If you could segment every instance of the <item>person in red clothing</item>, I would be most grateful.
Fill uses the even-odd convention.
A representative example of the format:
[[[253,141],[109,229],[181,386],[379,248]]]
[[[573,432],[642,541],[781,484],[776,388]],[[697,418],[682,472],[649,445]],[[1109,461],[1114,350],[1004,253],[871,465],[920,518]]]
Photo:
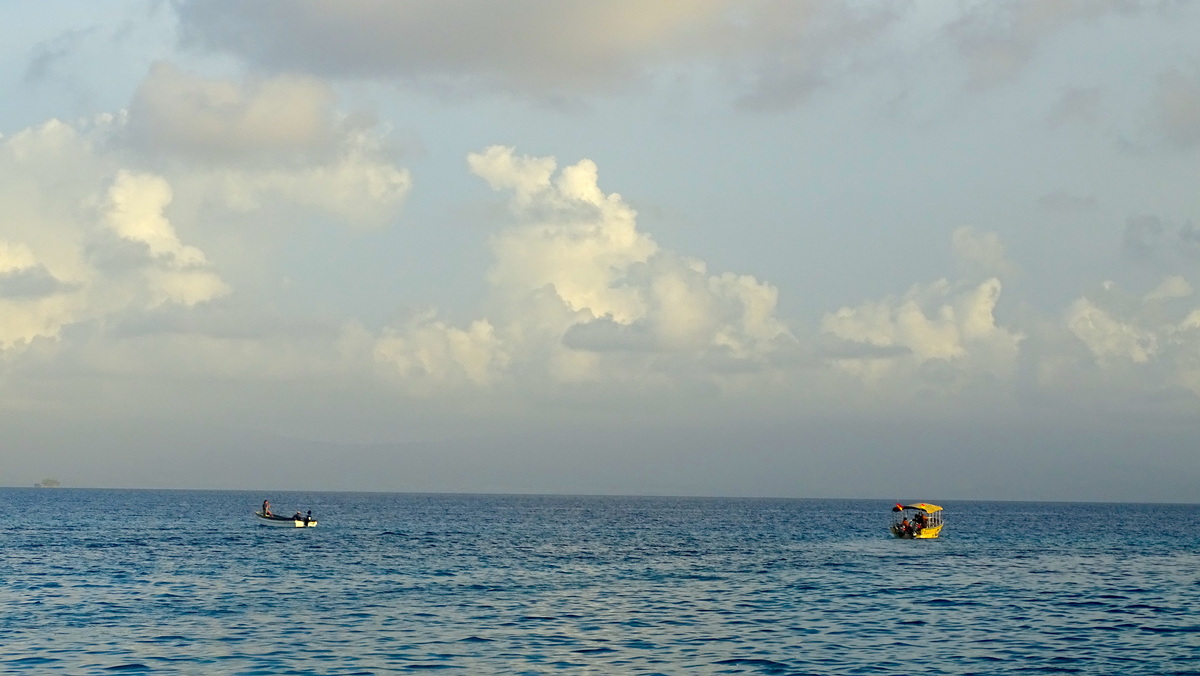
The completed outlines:
[[[919,512],[914,516],[913,526],[914,534],[918,534],[927,526],[927,518],[924,512]]]

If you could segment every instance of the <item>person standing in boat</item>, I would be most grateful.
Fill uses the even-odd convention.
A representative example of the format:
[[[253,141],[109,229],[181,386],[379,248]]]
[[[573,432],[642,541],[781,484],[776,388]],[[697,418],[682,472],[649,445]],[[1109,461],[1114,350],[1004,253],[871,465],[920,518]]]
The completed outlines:
[[[263,500],[262,513],[265,516],[272,516],[270,509],[270,505],[269,500]]]

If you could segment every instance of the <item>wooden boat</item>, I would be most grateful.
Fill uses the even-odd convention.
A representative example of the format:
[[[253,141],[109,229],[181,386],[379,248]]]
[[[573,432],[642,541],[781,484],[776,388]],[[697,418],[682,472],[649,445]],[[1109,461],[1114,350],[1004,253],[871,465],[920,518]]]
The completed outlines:
[[[943,526],[943,507],[927,503],[916,503],[904,505],[898,503],[892,509],[894,516],[890,529],[893,535],[898,538],[911,539],[932,539],[938,537]]]
[[[253,513],[260,519],[260,523],[264,525],[301,528],[306,527],[317,527],[318,521],[310,516],[311,512],[307,515],[299,516],[299,513],[292,516],[284,516],[276,514],[265,514],[261,511],[257,511]]]

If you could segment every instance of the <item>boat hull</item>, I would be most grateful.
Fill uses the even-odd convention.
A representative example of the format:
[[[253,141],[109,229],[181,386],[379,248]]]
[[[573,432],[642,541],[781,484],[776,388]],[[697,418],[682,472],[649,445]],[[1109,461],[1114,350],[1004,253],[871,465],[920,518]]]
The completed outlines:
[[[908,532],[901,530],[898,526],[892,525],[891,530],[894,537],[904,539],[933,539],[939,536],[942,526],[926,527],[917,532]]]
[[[276,515],[265,515],[261,512],[254,512],[260,523],[264,525],[293,528],[316,527],[318,523],[317,519],[295,519],[291,517],[283,517]]]

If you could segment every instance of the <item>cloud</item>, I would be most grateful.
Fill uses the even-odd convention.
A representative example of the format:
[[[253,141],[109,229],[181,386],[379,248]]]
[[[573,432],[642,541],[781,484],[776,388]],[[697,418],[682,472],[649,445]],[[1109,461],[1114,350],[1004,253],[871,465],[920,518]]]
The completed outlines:
[[[909,2],[869,2],[852,4],[835,2],[798,3],[773,2],[762,4],[728,25],[714,27],[714,35],[709,44],[722,45],[730,41],[728,35],[734,35],[736,49],[718,50],[713,59],[718,69],[728,71],[730,80],[738,85],[742,105],[752,109],[779,110],[805,103],[815,91],[837,85],[848,76],[889,63],[894,53],[888,37],[912,7]]]
[[[704,262],[664,248],[638,227],[636,211],[618,195],[601,190],[597,165],[585,159],[561,169],[553,158],[520,156],[511,148],[495,146],[469,156],[468,167],[494,189],[507,194],[512,222],[491,236],[493,258],[483,317],[459,323],[431,310],[365,339],[383,379],[409,395],[438,399],[470,393],[502,400],[638,407],[637,401],[729,402],[763,411],[797,407],[807,411],[880,410],[987,405],[991,411],[1036,403],[1042,411],[1052,399],[1068,407],[1090,400],[1122,407],[1134,398],[1147,406],[1179,405],[1183,399],[1165,393],[1200,393],[1200,312],[1189,307],[1194,291],[1184,276],[1170,276],[1138,298],[1109,290],[1078,299],[1056,316],[1040,316],[1024,305],[1010,325],[997,320],[1005,275],[1015,269],[997,235],[968,228],[956,229],[950,241],[962,278],[914,285],[905,293],[840,308],[821,317],[815,336],[802,336],[777,315],[778,290],[748,275],[710,272]]]
[[[1127,256],[1134,258],[1145,258],[1149,256],[1159,247],[1158,242],[1167,229],[1165,224],[1160,218],[1153,216],[1141,216],[1127,219],[1122,240],[1122,249]]]
[[[171,187],[161,176],[122,170],[97,153],[103,144],[56,120],[0,140],[0,199],[6,206],[6,217],[0,235],[0,300],[5,318],[0,335],[0,347],[9,348],[26,345],[37,338],[59,338],[64,327],[135,309],[147,309],[168,303],[192,306],[229,293],[229,288],[215,272],[202,251],[181,241],[164,212],[171,199]],[[102,117],[93,131],[103,138],[110,130],[111,119]]]
[[[1069,342],[1046,344],[1037,368],[1039,389],[1044,393],[1091,404],[1105,402],[1126,411],[1133,407],[1162,410],[1183,409],[1191,412],[1200,393],[1200,308],[1195,304],[1192,284],[1179,275],[1165,279],[1147,293],[1138,296],[1109,281],[1075,301],[1063,311],[1058,321],[1068,337],[1083,352],[1075,352]]]
[[[0,240],[0,297],[13,300],[24,299],[37,299],[47,297],[70,290],[71,287],[55,277],[43,264],[39,263],[28,246],[21,244],[13,244]]]
[[[162,212],[172,199],[170,185],[160,177],[121,170],[108,191],[105,217],[108,225],[122,238],[144,244],[152,257],[165,260],[167,265],[179,268],[205,265],[203,253],[196,249],[182,244]]]
[[[411,190],[412,180],[410,172],[381,156],[369,134],[345,139],[341,154],[327,162],[304,166],[280,166],[256,169],[226,168],[208,171],[194,168],[185,178],[193,192],[205,195],[231,213],[275,214],[286,217],[256,220],[261,223],[289,223],[297,221],[304,210],[316,210],[338,225],[360,228],[380,228],[394,223]]]
[[[1073,303],[1066,313],[1066,324],[1071,333],[1084,343],[1101,366],[1106,366],[1115,361],[1127,361],[1135,363],[1145,363],[1158,353],[1158,336],[1156,332],[1142,328],[1133,323],[1122,321],[1086,298],[1081,298]]]
[[[1073,358],[1047,358],[1041,368],[1039,386],[1047,393],[1069,394],[1078,401],[1107,403],[1119,410],[1179,411],[1190,415],[1200,394],[1200,309],[1192,299],[1191,284],[1181,278],[1170,278],[1140,298],[1126,292],[1112,282],[1106,282],[1096,291],[1074,302],[1063,315],[1063,324],[1069,333],[1084,349],[1084,354]]]
[[[25,268],[0,272],[0,297],[12,299],[29,298],[42,298],[66,291],[72,288],[54,277],[43,265],[35,264]]]
[[[39,262],[31,249],[25,244],[0,241],[0,315],[5,319],[0,324],[0,351],[28,342],[40,336],[54,336],[70,315],[72,304],[63,297],[65,293],[72,290],[72,285],[56,278],[43,263]]]
[[[1075,215],[1092,213],[1097,210],[1098,202],[1094,196],[1080,196],[1059,190],[1045,194],[1038,198],[1037,203],[1040,208],[1050,213],[1066,215]]]
[[[1111,13],[1132,13],[1150,10],[1163,4],[1155,1],[1143,2],[1137,0],[1018,0],[1004,3],[978,2],[966,6],[961,16],[947,27],[947,33],[955,43],[968,71],[968,80],[972,87],[989,88],[1010,82],[1019,76],[1038,53],[1045,41],[1077,24],[1095,20]],[[1094,106],[1093,96],[1084,90],[1065,95],[1052,117],[1052,121],[1063,122],[1089,110]]]
[[[1043,316],[1020,302],[1009,325],[995,319],[1003,285],[995,276],[982,282],[941,280],[912,286],[906,293],[839,309],[823,317],[817,355],[830,365],[831,373],[817,373],[828,397],[860,410],[869,402],[893,410],[908,403],[915,406],[986,404],[994,410],[1081,411],[1186,411],[1200,396],[1200,307],[1196,304],[1194,286],[1185,275],[1170,275],[1139,296],[1122,290],[1115,282],[1106,282],[1051,314]],[[996,238],[960,228],[952,240],[957,253],[974,252],[969,258],[994,261],[1002,249]],[[849,382],[858,382],[858,390],[846,389]]]
[[[1190,297],[1193,293],[1193,288],[1182,276],[1174,276],[1166,279],[1158,286],[1143,297],[1146,302],[1150,302],[1186,298]]]
[[[379,129],[339,123],[327,89],[296,78],[234,82],[195,79],[163,63],[153,67],[134,100],[131,113],[104,114],[70,124],[55,120],[0,138],[0,199],[6,208],[0,227],[0,299],[6,319],[0,333],[0,347],[28,346],[36,338],[62,339],[64,328],[172,306],[195,307],[232,294],[232,287],[194,236],[214,243],[235,235],[247,222],[292,224],[322,213],[336,223],[356,227],[376,227],[394,221],[412,183],[407,170],[392,163]],[[199,163],[194,161],[199,147],[213,148]],[[248,261],[255,257],[242,246],[234,253]]]
[[[646,313],[645,298],[637,287],[626,283],[625,275],[633,265],[646,262],[659,250],[654,240],[636,229],[636,213],[617,194],[605,195],[599,190],[596,164],[586,159],[553,177],[553,158],[517,158],[510,148],[496,146],[469,157],[470,169],[497,190],[513,190],[510,207],[521,225],[501,232],[492,241],[495,260],[490,276],[493,284],[518,297],[549,286],[571,311],[588,313],[591,317],[610,316],[625,323]]]
[[[915,382],[918,387],[934,385],[941,394],[951,394],[982,379],[1003,382],[1010,380],[1016,367],[1021,344],[1025,337],[1022,333],[996,324],[994,314],[1002,288],[999,279],[991,278],[977,285],[952,284],[944,279],[928,285],[915,285],[905,295],[843,308],[825,315],[821,321],[821,331],[844,344],[834,361],[838,369],[873,387],[891,389]]]
[[[471,170],[496,190],[510,192],[509,208],[516,222],[492,237],[493,262],[489,276],[492,315],[459,328],[427,314],[409,326],[390,329],[379,339],[376,354],[382,364],[412,378],[414,388],[428,393],[435,384],[491,386],[504,379],[546,383],[648,381],[668,385],[695,378],[720,378],[704,361],[719,356],[756,365],[767,362],[783,342],[793,341],[785,325],[775,315],[777,290],[746,275],[709,273],[703,262],[662,249],[650,236],[637,230],[636,213],[618,194],[600,190],[596,165],[587,159],[558,170],[554,158],[518,156],[511,148],[494,146],[467,158]]]
[[[673,74],[716,72],[753,106],[775,108],[799,102],[811,91],[855,66],[856,56],[895,23],[902,11],[895,2],[866,2],[852,7],[832,2],[795,3],[771,1],[685,0],[663,4],[616,0],[601,4],[556,2],[552,0],[516,0],[501,7],[472,0],[382,3],[359,0],[338,3],[269,1],[253,3],[185,0],[178,4],[181,41],[191,48],[234,56],[255,68],[272,72],[303,72],[322,77],[385,80],[452,93],[505,92],[540,100],[613,92],[668,71]]]
[[[108,191],[104,214],[105,223],[122,239],[144,245],[150,260],[143,270],[144,278],[152,295],[151,304],[156,305],[166,302],[194,305],[228,294],[230,289],[212,270],[203,252],[181,242],[162,212],[171,200],[171,187],[162,177],[121,170]]]
[[[343,398],[378,385],[365,377],[374,346],[347,342],[341,321],[288,316],[278,295],[289,238],[317,231],[326,240],[348,228],[382,227],[395,222],[412,186],[408,170],[396,164],[386,128],[338,110],[327,89],[302,78],[200,79],[160,63],[151,70],[127,110],[71,121],[51,120],[0,138],[0,352],[0,408],[127,415],[213,416],[259,425],[266,410],[255,405],[273,399],[275,414],[303,419],[309,411],[338,408]]]
[[[26,84],[39,85],[54,78],[59,65],[76,50],[78,43],[88,36],[88,31],[76,31],[66,31],[52,39],[41,42],[34,47],[22,79]]]
[[[373,78],[419,81],[425,78],[490,82],[519,91],[605,85],[637,73],[642,60],[670,49],[719,16],[724,3],[711,0],[687,0],[662,6],[650,6],[634,0],[620,0],[599,5],[525,0],[506,4],[503,8],[476,1],[381,3],[357,0],[333,4],[318,2],[265,2],[248,5],[238,2],[183,2],[178,5],[182,39],[186,45],[233,54],[255,65],[276,71],[303,71],[326,77]]]
[[[969,227],[961,227],[952,232],[952,246],[956,261],[962,273],[968,276],[994,276],[1002,278],[1013,273],[1014,266],[1007,258],[1004,247],[997,235],[992,232],[979,232]]]
[[[1186,74],[1178,69],[1171,69],[1158,77],[1154,101],[1158,127],[1165,142],[1177,148],[1190,149],[1200,145],[1200,68]]]
[[[1079,125],[1083,126],[1094,124],[1099,118],[1101,104],[1103,100],[1103,94],[1100,88],[1096,87],[1089,88],[1067,88],[1062,91],[1059,99],[1047,116],[1047,123],[1052,127],[1059,127],[1071,125]]]
[[[375,358],[394,367],[396,377],[413,388],[414,393],[426,395],[464,387],[487,387],[497,379],[509,365],[509,358],[492,325],[486,320],[475,320],[465,330],[453,327],[440,320],[430,311],[415,318],[402,330],[388,328],[374,346]]]
[[[283,76],[240,83],[217,79],[204,79],[184,73],[169,63],[159,62],[154,65],[139,86],[130,105],[127,132],[133,144],[145,150],[227,162],[247,158],[290,159],[305,153],[328,152],[334,143],[334,107],[336,99],[328,85],[310,78]]]
[[[1180,224],[1174,223],[1152,215],[1141,215],[1127,219],[1122,236],[1122,252],[1126,258],[1136,261],[1149,262],[1178,259],[1186,261],[1195,261],[1200,255],[1200,233],[1192,223]]]
[[[395,164],[385,140],[387,130],[374,128],[354,116],[337,114],[335,95],[327,85],[309,78],[286,76],[238,81],[198,78],[161,61],[153,66],[137,90],[118,136],[143,162],[177,174],[175,184],[190,195],[200,195],[234,213],[259,213],[276,210],[315,209],[342,224],[373,229],[394,222],[412,187],[410,171]]]
[[[652,351],[656,348],[652,330],[642,322],[620,323],[606,316],[595,320],[570,326],[563,335],[563,344],[570,349],[597,352],[618,351],[627,352]]]

